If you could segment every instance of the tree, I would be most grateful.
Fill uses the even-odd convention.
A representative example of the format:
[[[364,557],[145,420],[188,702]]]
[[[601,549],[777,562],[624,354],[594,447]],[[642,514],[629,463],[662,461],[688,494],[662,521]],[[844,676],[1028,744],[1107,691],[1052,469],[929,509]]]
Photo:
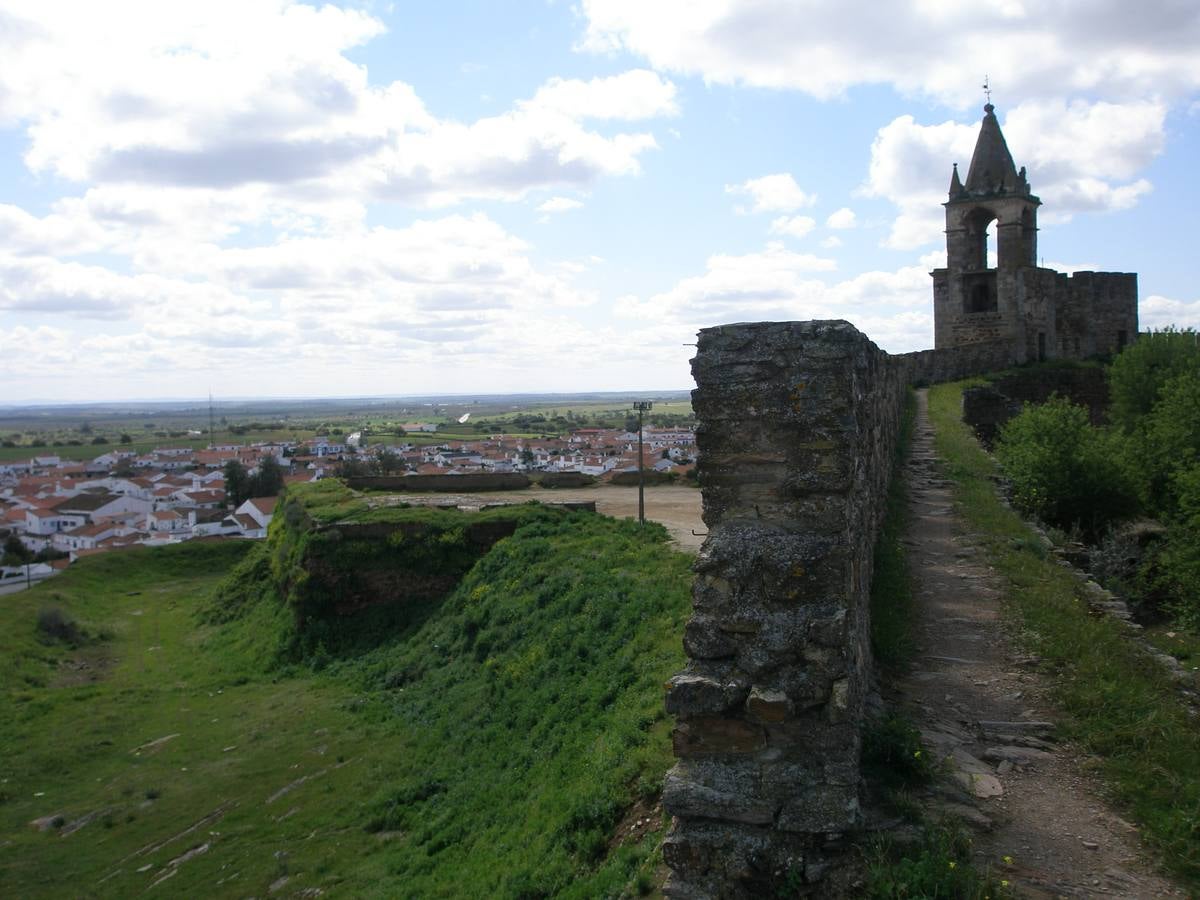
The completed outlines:
[[[261,460],[257,471],[251,480],[249,497],[268,497],[278,495],[284,488],[284,471],[274,456],[268,455]]]
[[[388,475],[401,469],[404,467],[404,462],[400,456],[392,451],[385,448],[377,455],[375,462],[375,467],[382,475]]]
[[[357,459],[352,456],[347,456],[340,460],[335,470],[336,476],[340,478],[349,478],[366,476],[371,474],[369,467],[364,461]]]
[[[227,462],[223,468],[227,501],[235,508],[250,497],[250,477],[244,465],[238,460],[234,459]]]
[[[1200,464],[1200,369],[1179,374],[1162,384],[1157,393],[1158,397],[1151,411],[1136,422],[1134,432],[1129,441],[1130,452],[1127,456],[1127,467],[1137,483],[1142,500],[1152,514],[1173,513],[1179,506],[1177,477]]]
[[[23,543],[16,534],[10,533],[3,544],[3,553],[0,564],[7,566],[18,566],[23,565],[31,561],[34,555]]]
[[[1150,413],[1166,383],[1176,376],[1190,372],[1200,371],[1200,335],[1193,329],[1175,330],[1174,327],[1144,335],[1118,355],[1109,370],[1111,402],[1110,417],[1114,424],[1127,433],[1133,430],[1140,419]]]
[[[1066,529],[1078,526],[1090,536],[1097,536],[1110,524],[1135,513],[1137,505],[1133,488],[1118,462],[1117,438],[1091,427],[1086,409],[1058,396],[1053,396],[1046,404],[1029,405],[1017,416],[1002,427],[996,447],[996,454],[1012,484],[1014,502],[1019,508],[1051,525]]]
[[[132,437],[126,433],[122,433],[119,439],[119,443],[124,444],[128,444],[132,443]]]
[[[105,437],[101,436],[97,436],[92,439],[91,444],[94,445],[104,445],[108,443],[108,441]]]

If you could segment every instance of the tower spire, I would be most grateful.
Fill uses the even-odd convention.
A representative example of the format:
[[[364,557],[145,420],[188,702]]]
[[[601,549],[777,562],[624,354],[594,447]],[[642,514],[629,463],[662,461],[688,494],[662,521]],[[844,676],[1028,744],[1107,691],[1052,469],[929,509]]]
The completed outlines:
[[[1010,193],[1017,189],[1018,177],[1015,165],[995,115],[993,106],[989,101],[984,107],[984,116],[968,172],[965,188],[968,193],[975,195]]]

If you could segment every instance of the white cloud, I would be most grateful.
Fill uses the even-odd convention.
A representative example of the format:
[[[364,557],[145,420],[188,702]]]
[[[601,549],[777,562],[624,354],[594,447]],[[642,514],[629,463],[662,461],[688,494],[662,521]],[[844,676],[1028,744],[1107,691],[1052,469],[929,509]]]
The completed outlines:
[[[108,3],[76,5],[69,16],[53,5],[25,4],[3,21],[5,66],[0,67],[0,123],[23,128],[30,139],[24,162],[36,173],[100,185],[220,191],[257,190],[261,200],[317,209],[383,199],[424,207],[443,206],[474,198],[514,200],[537,188],[586,185],[603,176],[637,174],[639,155],[658,146],[646,131],[598,132],[585,121],[628,122],[678,114],[675,85],[644,68],[588,81],[553,78],[505,112],[469,123],[436,117],[407,83],[371,85],[365,68],[346,55],[383,32],[382,23],[366,13],[324,5],[320,9],[287,0],[219,0],[192,7],[135,0]]]
[[[1139,328],[1143,330],[1152,329],[1160,329],[1170,325],[1182,328],[1200,329],[1200,299],[1188,301],[1174,299],[1158,295],[1151,295],[1139,300]]]
[[[888,351],[899,352],[932,346],[932,290],[927,267],[910,266],[894,272],[873,271],[840,281],[829,280],[828,275],[836,267],[832,260],[790,252],[778,243],[769,243],[763,251],[737,256],[718,253],[709,259],[703,274],[681,279],[671,289],[644,299],[631,294],[621,297],[615,311],[625,318],[656,323],[666,333],[681,335],[695,332],[699,328],[735,321],[829,319],[848,319]]]
[[[827,249],[834,249],[842,246],[842,240],[835,235],[830,235],[820,241],[820,246]]]
[[[843,207],[828,216],[825,223],[827,228],[838,230],[842,230],[854,228],[857,224],[855,212],[847,207]]]
[[[175,275],[124,274],[99,266],[0,252],[0,312],[27,313],[64,324],[45,333],[60,336],[23,348],[24,357],[37,356],[40,364],[64,360],[55,348],[64,347],[75,384],[104,385],[106,373],[127,377],[152,373],[155,395],[184,392],[197,370],[207,369],[228,386],[253,385],[255,391],[328,393],[330,369],[364,378],[403,378],[407,389],[436,390],[471,389],[475,371],[508,371],[509,383],[497,380],[491,387],[515,389],[549,367],[565,366],[577,371],[619,360],[636,362],[641,351],[613,349],[625,344],[610,326],[575,322],[597,298],[571,285],[572,266],[540,270],[529,258],[529,246],[483,214],[420,220],[405,228],[377,228],[336,235],[297,236],[261,246],[223,248],[206,243],[178,262]],[[121,333],[97,333],[79,321],[105,319]],[[286,366],[264,365],[261,347]]]
[[[1001,125],[1017,166],[1026,166],[1032,190],[1045,202],[1039,217],[1047,223],[1064,221],[1081,212],[1125,209],[1152,188],[1145,178],[1125,182],[1163,150],[1165,106],[1152,100],[1125,104],[1028,102],[1015,108]],[[964,181],[980,126],[949,121],[935,125],[921,125],[908,115],[899,117],[878,130],[872,146],[868,175],[862,193],[891,200],[900,210],[885,244],[902,249],[918,247],[939,239],[945,223],[941,205],[948,193],[951,164],[958,161],[960,176]]]
[[[522,105],[528,108],[552,111],[573,119],[592,118],[604,119],[635,120],[677,115],[679,111],[676,101],[677,86],[653,72],[639,69],[604,78],[594,78],[587,82],[554,77],[538,90],[533,98]]]
[[[645,59],[657,70],[700,76],[707,82],[800,90],[824,99],[861,84],[890,84],[904,92],[919,93],[959,107],[979,102],[978,76],[964,78],[964,73],[1005,73],[994,85],[1004,96],[1034,98],[1073,93],[1102,93],[1127,99],[1152,95],[1182,97],[1200,86],[1200,19],[1188,3],[1096,4],[1085,0],[1032,5],[1010,0],[966,4],[924,0],[889,4],[884,15],[874,0],[816,0],[800,4],[784,0],[657,0],[582,0],[587,29],[580,46],[597,53],[624,50]]]
[[[769,229],[771,234],[777,234],[786,235],[797,238],[802,238],[811,232],[817,224],[813,218],[805,216],[782,216],[773,220]]]
[[[558,213],[577,209],[583,206],[582,202],[571,198],[561,197],[554,197],[537,206],[537,211],[545,213]]]
[[[748,195],[753,201],[752,212],[765,212],[776,211],[789,212],[804,207],[812,206],[816,201],[817,197],[802,190],[790,173],[779,173],[751,179],[737,185],[726,185],[725,189],[726,193],[737,195]]]

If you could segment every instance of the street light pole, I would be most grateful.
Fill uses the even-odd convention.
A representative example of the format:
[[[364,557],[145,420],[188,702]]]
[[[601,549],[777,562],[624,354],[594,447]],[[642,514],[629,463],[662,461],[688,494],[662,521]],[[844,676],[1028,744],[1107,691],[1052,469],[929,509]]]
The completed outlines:
[[[652,408],[652,401],[636,401],[633,405],[638,413],[638,492],[639,526],[643,526],[645,521],[644,510],[644,467],[643,444],[643,414]]]

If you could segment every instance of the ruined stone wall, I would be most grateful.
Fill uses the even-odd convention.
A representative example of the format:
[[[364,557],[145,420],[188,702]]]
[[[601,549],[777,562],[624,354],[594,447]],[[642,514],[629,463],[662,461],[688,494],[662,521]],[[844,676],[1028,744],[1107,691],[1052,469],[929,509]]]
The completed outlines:
[[[858,825],[860,740],[864,698],[870,672],[868,604],[874,541],[881,521],[910,363],[887,355],[845,321],[732,324],[701,331],[694,366],[699,473],[709,534],[696,564],[693,615],[685,630],[688,667],[668,683],[667,708],[678,717],[673,742],[678,761],[664,783],[664,807],[674,819],[663,853],[673,872],[664,892],[671,897],[768,897],[785,876],[819,885],[845,834]]]
[[[693,366],[699,477],[708,536],[695,565],[692,616],[685,629],[686,669],[668,682],[666,705],[677,721],[672,740],[678,762],[665,779],[663,803],[673,822],[663,852],[672,873],[663,892],[672,899],[773,897],[785,879],[792,895],[837,896],[828,879],[859,820],[860,756],[865,694],[871,674],[868,603],[874,547],[882,520],[906,387],[999,371],[1020,362],[1020,346],[1003,339],[889,357],[846,321],[731,324],[701,330]],[[1092,369],[1061,367],[1057,387],[1090,396],[1101,390]],[[1024,381],[1019,373],[1008,384],[1020,395]]]
[[[1057,395],[1088,409],[1090,422],[1096,427],[1106,423],[1110,399],[1109,387],[1104,369],[1097,365],[1070,363],[1019,370],[991,378],[988,385],[969,388],[963,391],[963,421],[972,427],[984,446],[992,447],[1001,426],[1019,414],[1025,403],[1040,404]]]
[[[918,351],[898,355],[893,358],[904,366],[908,382],[915,385],[926,385],[961,379],[986,372],[1008,368],[1020,361],[1015,356],[1013,344],[1007,340],[996,340],[948,347],[942,349]]]

